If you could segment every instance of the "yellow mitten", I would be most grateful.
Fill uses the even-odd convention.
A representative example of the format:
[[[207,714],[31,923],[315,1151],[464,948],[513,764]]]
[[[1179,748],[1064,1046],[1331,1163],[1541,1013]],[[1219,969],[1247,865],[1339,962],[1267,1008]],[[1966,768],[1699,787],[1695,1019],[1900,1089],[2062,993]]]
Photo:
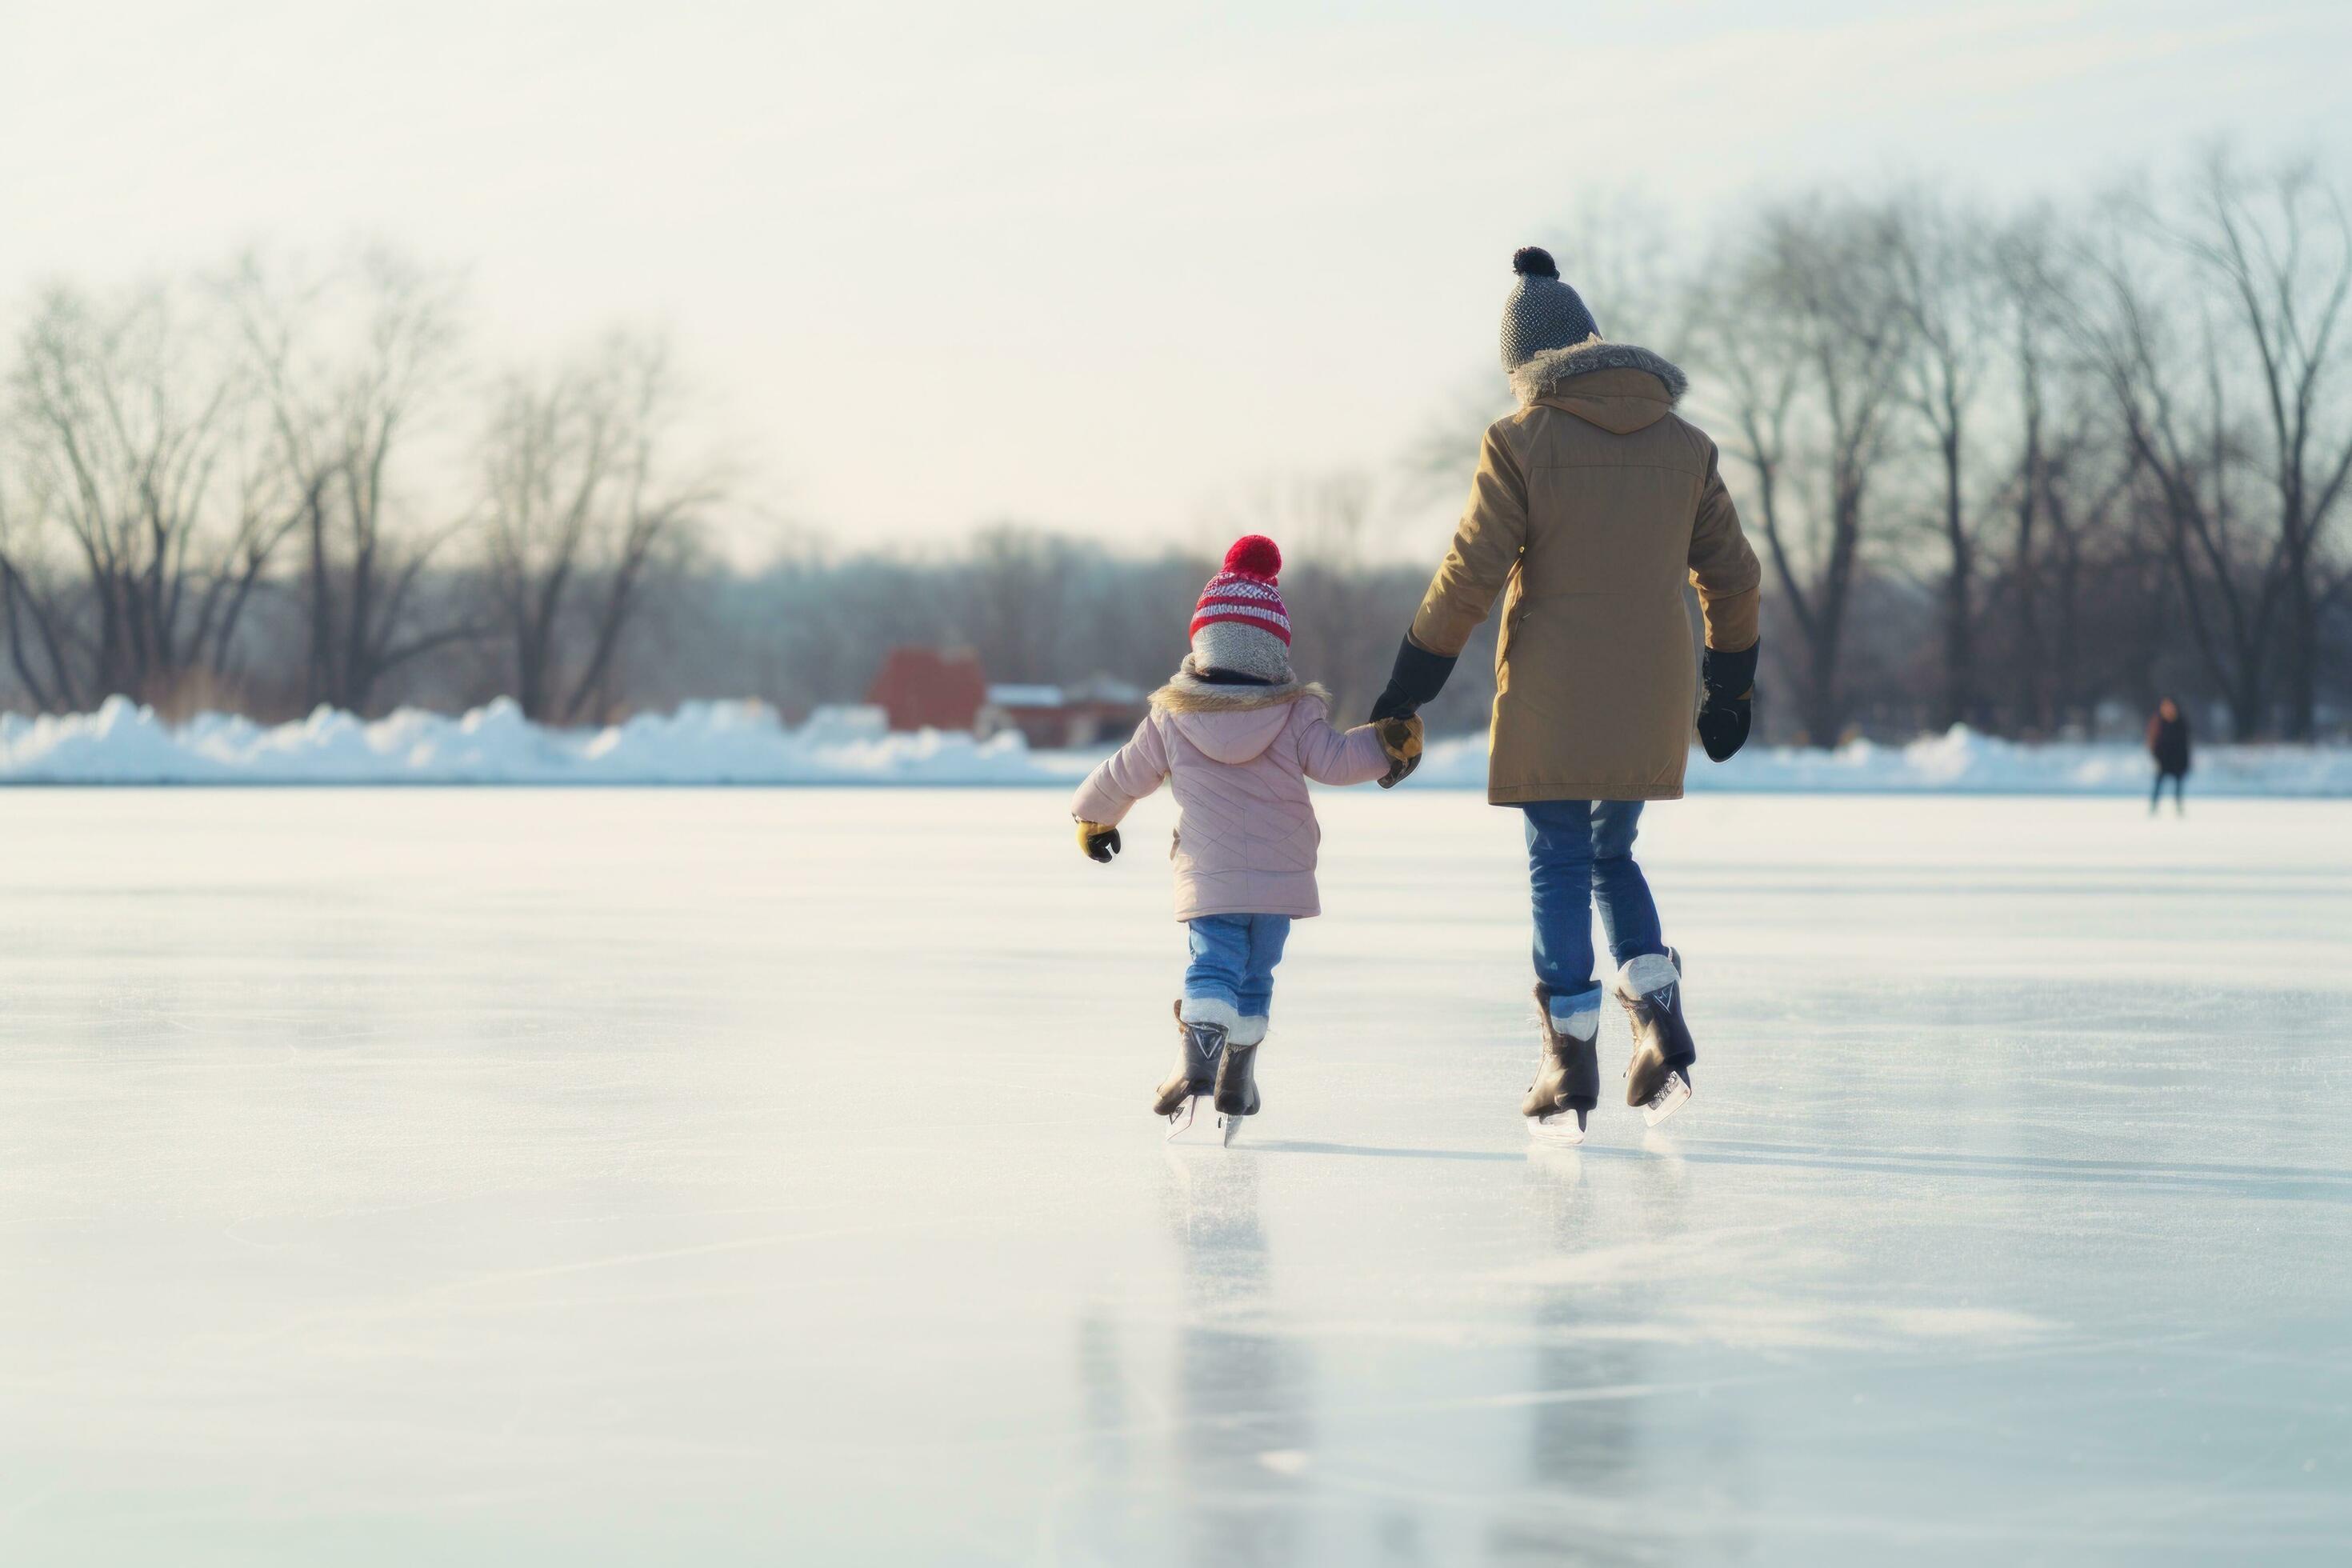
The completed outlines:
[[[1381,745],[1391,761],[1391,768],[1378,782],[1382,788],[1392,788],[1417,767],[1423,751],[1423,723],[1417,714],[1408,718],[1389,718],[1377,721],[1374,727]]]
[[[1081,849],[1089,858],[1107,865],[1119,853],[1121,847],[1120,834],[1115,826],[1108,826],[1081,819],[1076,821],[1076,837]]]

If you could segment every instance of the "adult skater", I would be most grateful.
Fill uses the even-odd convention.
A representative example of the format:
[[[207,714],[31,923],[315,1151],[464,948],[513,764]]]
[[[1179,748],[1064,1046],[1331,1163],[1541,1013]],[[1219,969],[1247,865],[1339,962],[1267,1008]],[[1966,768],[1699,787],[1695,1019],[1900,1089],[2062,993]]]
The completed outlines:
[[[2150,815],[2157,813],[2164,787],[2168,779],[2174,788],[2177,815],[2185,815],[2184,784],[2191,764],[2191,742],[2187,717],[2172,697],[2163,697],[2148,721],[2146,734],[2147,745],[2157,769],[2149,803]]]
[[[1512,258],[1517,278],[1502,311],[1501,357],[1520,406],[1488,428],[1466,510],[1404,640],[1373,718],[1408,717],[1438,694],[1469,637],[1507,588],[1490,742],[1489,800],[1524,812],[1533,905],[1535,992],[1544,1026],[1538,1074],[1521,1108],[1537,1137],[1580,1142],[1600,1088],[1596,1048],[1602,988],[1594,979],[1591,911],[1597,901],[1616,969],[1611,985],[1633,1024],[1627,1098],[1654,1125],[1687,1099],[1696,1050],[1681,1008],[1681,957],[1664,943],[1657,910],[1632,850],[1643,803],[1681,796],[1698,675],[1681,589],[1685,574],[1696,586],[1706,626],[1705,700],[1696,728],[1711,758],[1732,756],[1748,736],[1757,662],[1760,572],[1719,475],[1715,443],[1673,411],[1687,383],[1681,370],[1648,349],[1604,341],[1584,303],[1544,250],[1527,247]]]

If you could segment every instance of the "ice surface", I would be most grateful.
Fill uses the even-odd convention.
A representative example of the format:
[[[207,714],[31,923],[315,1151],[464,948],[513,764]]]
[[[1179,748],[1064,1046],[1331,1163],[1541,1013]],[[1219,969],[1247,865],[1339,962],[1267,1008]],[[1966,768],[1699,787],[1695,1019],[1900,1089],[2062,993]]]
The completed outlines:
[[[1173,1050],[1165,798],[1140,807],[1114,868],[1076,855],[1058,798],[1038,791],[57,791],[14,793],[0,880],[0,1561],[11,1563],[2343,1563],[2352,1524],[2352,808],[2324,802],[2192,802],[2185,821],[2116,801],[1714,796],[1653,810],[1641,846],[1687,968],[1698,1096],[1661,1130],[1606,1100],[1580,1152],[1531,1147],[1515,1111],[1536,1057],[1515,820],[1459,793],[1326,796],[1327,908],[1294,937],[1258,1072],[1266,1105],[1235,1150],[1167,1151],[1147,1102]],[[1614,1083],[1627,1036],[1604,1018],[1604,1078]]]
[[[206,713],[175,726],[119,696],[89,715],[0,715],[0,784],[1027,784],[1069,788],[1108,751],[1031,752],[1015,731],[981,741],[959,732],[887,733],[879,709],[824,708],[796,728],[758,701],[702,701],[602,729],[560,730],[531,724],[509,699],[455,718],[407,709],[374,721],[323,708],[303,721],[267,727],[240,717]],[[1724,766],[1694,752],[1688,787],[1702,793],[1941,793],[2144,795],[2151,784],[2150,763],[2137,745],[2112,743],[2018,744],[1958,728],[1897,747],[1856,742],[1829,752],[1752,746]],[[2352,797],[2352,746],[2207,746],[2198,750],[2191,793],[2223,797]],[[1434,742],[1407,788],[1484,788],[1487,771],[1484,735]]]

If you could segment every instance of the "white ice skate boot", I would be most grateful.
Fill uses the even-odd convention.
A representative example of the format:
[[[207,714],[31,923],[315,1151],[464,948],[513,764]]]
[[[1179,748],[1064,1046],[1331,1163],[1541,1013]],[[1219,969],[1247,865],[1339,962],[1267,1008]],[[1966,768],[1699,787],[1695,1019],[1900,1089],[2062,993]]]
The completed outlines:
[[[1689,1071],[1697,1055],[1681,1008],[1681,967],[1678,954],[1670,949],[1666,954],[1640,955],[1625,963],[1612,984],[1632,1024],[1634,1044],[1627,1069],[1627,1104],[1643,1108],[1645,1124],[1654,1127],[1673,1114],[1693,1093]]]
[[[1265,1017],[1244,1017],[1228,1033],[1224,1053],[1216,1074],[1213,1097],[1223,1143],[1231,1146],[1244,1119],[1260,1113],[1261,1100],[1254,1077],[1255,1057],[1266,1034],[1267,1021]]]
[[[1584,1141],[1589,1113],[1597,1106],[1600,1081],[1596,1049],[1601,993],[1597,985],[1573,995],[1557,996],[1548,985],[1538,983],[1536,993],[1544,1036],[1538,1074],[1522,1104],[1530,1136],[1544,1142],[1573,1145]]]

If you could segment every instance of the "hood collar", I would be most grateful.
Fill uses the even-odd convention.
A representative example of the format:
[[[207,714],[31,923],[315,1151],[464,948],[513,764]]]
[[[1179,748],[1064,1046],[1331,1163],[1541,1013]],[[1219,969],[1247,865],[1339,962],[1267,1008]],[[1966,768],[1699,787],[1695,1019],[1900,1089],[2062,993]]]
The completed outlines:
[[[1510,373],[1511,384],[1522,406],[1532,405],[1569,379],[1599,371],[1622,369],[1643,371],[1655,376],[1664,385],[1669,407],[1687,391],[1687,378],[1679,368],[1655,353],[1634,344],[1611,342],[1596,335],[1579,344],[1540,352]]]
[[[1331,694],[1318,683],[1302,683],[1295,679],[1276,685],[1237,685],[1206,681],[1198,674],[1193,657],[1188,654],[1168,683],[1151,694],[1150,704],[1156,709],[1174,714],[1192,712],[1241,711],[1287,705],[1310,695],[1329,703]]]

